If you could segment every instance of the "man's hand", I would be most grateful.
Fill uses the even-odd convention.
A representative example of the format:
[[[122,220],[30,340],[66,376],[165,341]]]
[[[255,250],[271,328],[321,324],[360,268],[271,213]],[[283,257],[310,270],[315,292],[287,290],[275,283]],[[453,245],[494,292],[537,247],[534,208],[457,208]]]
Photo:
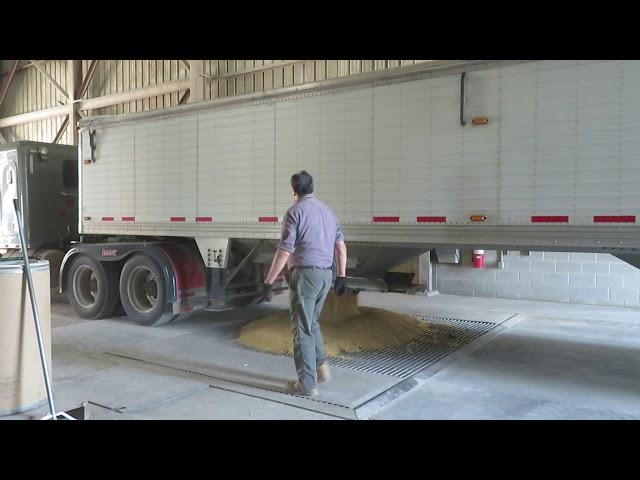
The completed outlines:
[[[278,248],[271,266],[269,271],[267,275],[264,280],[265,284],[275,284],[282,271],[285,267],[289,258],[290,258],[291,254],[290,252]]]
[[[341,296],[345,294],[347,290],[346,285],[346,277],[341,277],[339,276],[335,278],[334,288],[337,296]]]
[[[263,296],[265,300],[265,301],[270,302],[272,301],[274,294],[273,288],[274,288],[273,284],[264,283],[263,286]]]

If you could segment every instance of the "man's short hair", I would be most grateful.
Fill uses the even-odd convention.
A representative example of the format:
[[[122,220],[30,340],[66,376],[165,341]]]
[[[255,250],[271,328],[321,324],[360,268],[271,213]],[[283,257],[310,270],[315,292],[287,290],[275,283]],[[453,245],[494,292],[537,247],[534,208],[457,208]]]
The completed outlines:
[[[295,174],[291,178],[291,186],[295,194],[300,195],[305,195],[313,193],[314,189],[313,184],[313,179],[311,175],[304,170],[300,172]]]

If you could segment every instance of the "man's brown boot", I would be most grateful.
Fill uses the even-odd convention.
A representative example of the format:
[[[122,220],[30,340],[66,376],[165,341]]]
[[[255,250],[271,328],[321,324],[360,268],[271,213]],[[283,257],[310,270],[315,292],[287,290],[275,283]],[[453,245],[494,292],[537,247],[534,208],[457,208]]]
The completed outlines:
[[[291,381],[286,384],[284,389],[285,393],[303,396],[310,397],[318,395],[318,391],[315,387],[310,390],[305,389],[300,383],[299,381]]]
[[[329,381],[333,378],[332,377],[329,366],[330,365],[326,362],[325,362],[317,368],[317,382],[320,383],[324,383]]]

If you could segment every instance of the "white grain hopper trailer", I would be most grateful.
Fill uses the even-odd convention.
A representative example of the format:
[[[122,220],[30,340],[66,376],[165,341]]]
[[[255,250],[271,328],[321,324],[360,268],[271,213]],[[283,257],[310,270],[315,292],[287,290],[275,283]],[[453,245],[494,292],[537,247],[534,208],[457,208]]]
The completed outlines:
[[[129,115],[86,118],[79,123],[80,229],[82,241],[66,254],[61,274],[62,285],[79,314],[90,319],[112,315],[121,300],[128,317],[148,326],[165,323],[191,311],[206,308],[220,309],[260,302],[260,285],[279,238],[283,214],[291,204],[290,175],[305,168],[315,177],[316,195],[333,208],[342,220],[350,257],[348,268],[353,288],[367,288],[355,279],[379,277],[391,268],[436,247],[608,252],[637,265],[640,231],[636,220],[640,212],[640,61],[436,61],[384,72],[375,72],[272,91]]]

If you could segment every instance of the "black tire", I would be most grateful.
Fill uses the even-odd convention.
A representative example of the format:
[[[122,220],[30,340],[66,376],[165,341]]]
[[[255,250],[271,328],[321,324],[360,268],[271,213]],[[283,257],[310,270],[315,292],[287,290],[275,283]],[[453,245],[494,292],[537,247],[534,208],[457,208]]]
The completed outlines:
[[[126,313],[123,306],[121,301],[119,301],[119,305],[115,312],[113,316],[116,317],[122,317],[126,316]]]
[[[171,306],[167,301],[165,281],[164,275],[155,261],[143,254],[139,254],[130,258],[125,264],[120,277],[119,288],[121,301],[128,318],[143,326],[158,326],[172,321],[176,315],[172,311]]]
[[[69,302],[80,317],[87,319],[98,319],[111,317],[119,305],[118,276],[118,264],[101,263],[86,255],[79,255],[72,262],[66,275],[66,289]]]
[[[123,308],[120,296],[119,289],[119,284],[122,267],[122,264],[119,262],[105,262],[102,264],[106,272],[112,279],[115,290],[115,294],[117,297],[117,301],[115,306],[111,312],[107,317],[116,317],[114,318],[125,316],[125,312]]]

